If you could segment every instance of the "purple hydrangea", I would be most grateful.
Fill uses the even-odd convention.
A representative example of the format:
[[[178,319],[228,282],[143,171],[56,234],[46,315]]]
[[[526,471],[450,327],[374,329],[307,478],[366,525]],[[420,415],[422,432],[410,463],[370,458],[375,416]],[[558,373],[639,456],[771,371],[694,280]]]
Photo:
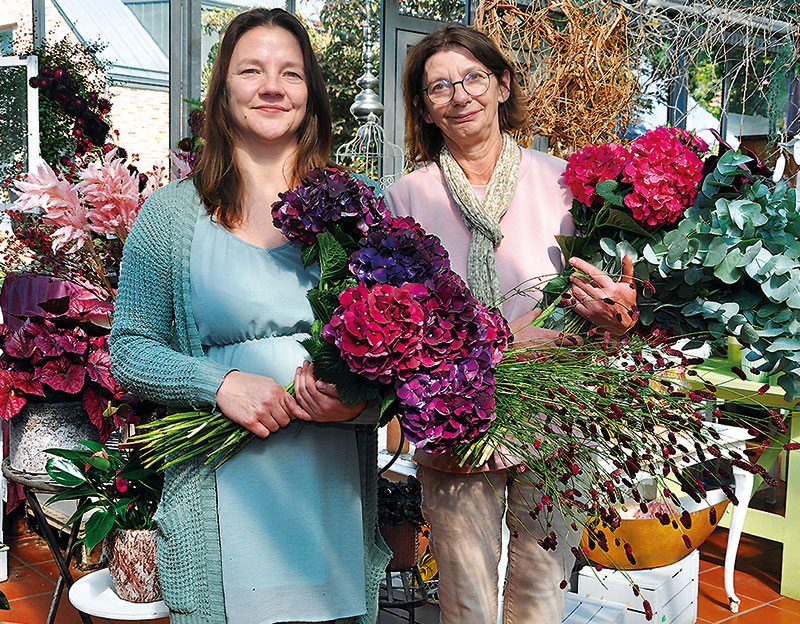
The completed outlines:
[[[347,232],[357,238],[368,235],[373,229],[384,229],[388,220],[388,214],[383,197],[374,193],[372,188],[359,180],[335,168],[310,170],[302,184],[279,195],[279,200],[272,205],[273,223],[290,241],[310,245],[316,241],[316,235],[324,230],[329,223],[336,222]]]
[[[407,282],[424,282],[449,272],[450,265],[449,258],[438,237],[428,234],[410,217],[391,219],[386,230],[373,231],[361,242],[364,246],[351,255],[350,270],[360,280],[369,283],[384,283],[399,286]]]
[[[436,395],[420,407],[405,407],[401,413],[401,425],[406,436],[419,448],[431,452],[443,452],[459,444],[469,443],[475,440],[489,428],[495,417],[495,399],[490,393],[473,396],[465,396],[454,393]]]

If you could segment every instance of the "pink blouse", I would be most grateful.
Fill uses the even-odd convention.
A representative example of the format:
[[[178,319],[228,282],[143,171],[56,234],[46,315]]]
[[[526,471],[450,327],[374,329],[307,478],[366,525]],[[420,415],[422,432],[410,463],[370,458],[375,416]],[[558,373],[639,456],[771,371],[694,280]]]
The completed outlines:
[[[495,250],[500,287],[503,293],[544,285],[548,279],[563,268],[563,258],[554,237],[559,234],[570,235],[574,233],[574,227],[569,211],[573,197],[560,177],[566,166],[565,161],[542,152],[522,148],[518,185],[508,210],[499,223],[504,237]],[[452,269],[465,279],[471,234],[463,222],[458,208],[448,189],[438,166],[432,163],[399,179],[385,191],[391,211],[397,216],[411,216],[428,232],[438,236],[449,253]],[[503,314],[510,321],[520,317],[536,306],[540,298],[539,292],[532,291],[515,293],[503,303]],[[460,467],[449,453],[433,454],[417,449],[415,459],[418,463],[447,472],[472,472],[468,467]],[[478,471],[501,470],[513,464],[498,451]],[[480,199],[485,192],[485,186],[472,186]]]

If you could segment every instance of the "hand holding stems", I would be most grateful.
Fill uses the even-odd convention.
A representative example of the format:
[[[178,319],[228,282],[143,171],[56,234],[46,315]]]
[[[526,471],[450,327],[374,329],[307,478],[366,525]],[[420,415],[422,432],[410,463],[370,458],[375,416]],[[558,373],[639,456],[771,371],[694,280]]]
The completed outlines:
[[[546,346],[574,346],[583,344],[581,338],[576,335],[536,326],[534,322],[541,313],[540,308],[535,308],[521,317],[510,322],[509,326],[514,336],[513,348],[532,348]]]
[[[575,302],[574,311],[594,324],[616,335],[623,335],[634,325],[638,316],[636,312],[637,294],[633,274],[633,260],[627,253],[622,260],[622,278],[615,282],[610,276],[587,261],[574,257],[569,260],[570,265],[585,275],[575,273],[570,278],[572,285],[570,293]]]
[[[310,416],[312,421],[323,422],[340,422],[350,420],[359,414],[366,407],[364,402],[351,406],[341,401],[337,394],[335,385],[316,379],[313,374],[313,364],[305,360],[302,366],[297,369],[294,382],[294,391],[298,403]]]
[[[236,371],[231,371],[224,379],[217,392],[217,406],[227,418],[240,425],[259,437],[264,438],[289,424],[293,419],[312,420],[312,416],[302,408],[289,392],[269,377]]]

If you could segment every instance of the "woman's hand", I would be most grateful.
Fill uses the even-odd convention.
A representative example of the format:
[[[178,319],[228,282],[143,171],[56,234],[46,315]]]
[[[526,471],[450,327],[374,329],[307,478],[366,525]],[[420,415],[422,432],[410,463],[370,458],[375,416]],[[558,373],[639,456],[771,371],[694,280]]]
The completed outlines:
[[[509,326],[514,336],[513,348],[531,348],[539,346],[573,346],[583,344],[580,336],[534,326],[530,324],[541,314],[541,309],[535,308],[516,320],[510,322]]]
[[[572,266],[590,277],[588,279],[582,275],[574,274],[570,277],[572,284],[570,292],[575,301],[575,312],[599,327],[609,330],[612,334],[621,335],[625,333],[634,325],[638,316],[635,312],[636,308],[637,294],[633,276],[633,262],[631,256],[626,254],[623,259],[622,277],[618,282],[593,265],[579,258],[573,257],[569,261]]]
[[[289,424],[293,419],[312,420],[310,416],[284,388],[268,377],[236,371],[232,371],[226,376],[217,392],[217,405],[224,415],[260,437],[264,438]]]
[[[313,365],[307,361],[297,369],[294,382],[295,395],[300,406],[309,414],[312,420],[319,422],[340,422],[350,420],[360,413],[366,407],[364,402],[351,406],[341,401],[338,397],[335,386],[316,379],[313,374]]]

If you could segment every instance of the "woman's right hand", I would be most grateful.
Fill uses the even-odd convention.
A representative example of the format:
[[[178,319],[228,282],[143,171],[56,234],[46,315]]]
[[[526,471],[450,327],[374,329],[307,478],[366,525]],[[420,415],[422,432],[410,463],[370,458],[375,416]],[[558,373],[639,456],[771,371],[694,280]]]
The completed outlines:
[[[268,377],[236,371],[231,371],[224,379],[217,392],[217,405],[225,416],[244,427],[259,437],[265,438],[269,435],[288,425],[293,419],[311,420],[311,417],[284,388]]]
[[[514,336],[513,348],[532,348],[546,346],[574,346],[582,344],[582,339],[576,335],[539,327],[531,325],[541,312],[537,307],[516,320],[510,322],[509,326]]]

